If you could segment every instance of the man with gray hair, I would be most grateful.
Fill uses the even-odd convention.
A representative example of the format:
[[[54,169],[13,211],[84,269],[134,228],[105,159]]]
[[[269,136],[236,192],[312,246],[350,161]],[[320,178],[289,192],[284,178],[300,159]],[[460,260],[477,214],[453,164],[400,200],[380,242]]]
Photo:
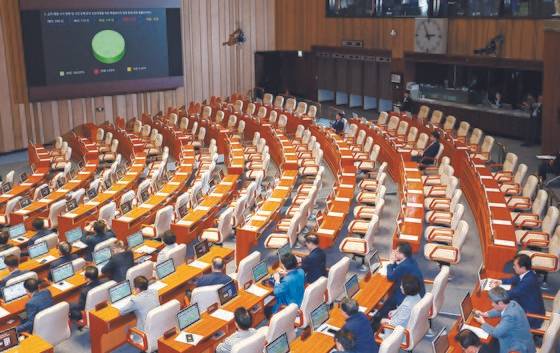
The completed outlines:
[[[488,294],[492,302],[493,310],[485,312],[475,311],[475,320],[482,324],[482,329],[498,340],[500,347],[500,353],[506,353],[514,351],[521,353],[535,353],[536,351],[528,320],[524,309],[515,301],[510,299],[506,290],[500,287],[496,287],[490,290]],[[501,320],[497,326],[493,326],[487,323],[484,318],[501,317]]]
[[[222,257],[215,257],[212,261],[212,272],[208,274],[202,275],[196,282],[196,287],[210,286],[212,285],[225,284],[233,280],[229,276],[224,273],[225,267],[225,263]]]

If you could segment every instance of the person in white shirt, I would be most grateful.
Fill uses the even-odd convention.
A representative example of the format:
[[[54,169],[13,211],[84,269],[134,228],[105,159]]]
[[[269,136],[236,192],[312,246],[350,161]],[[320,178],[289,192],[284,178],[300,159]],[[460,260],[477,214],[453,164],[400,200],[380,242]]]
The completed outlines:
[[[382,319],[382,323],[386,323],[393,326],[399,326],[406,327],[410,318],[413,307],[421,300],[421,296],[419,294],[420,287],[417,278],[409,274],[403,276],[401,284],[401,291],[405,294],[405,298],[395,310],[389,312],[389,319]]]
[[[235,323],[238,330],[233,334],[226,338],[223,342],[218,345],[216,349],[216,353],[230,353],[234,345],[247,338],[251,337],[256,331],[252,327],[253,322],[251,313],[246,309],[243,306],[235,310],[234,315]]]
[[[157,258],[157,262],[158,264],[168,259],[168,255],[170,251],[177,247],[176,238],[175,234],[169,230],[162,235],[162,240],[165,245],[166,243],[166,245],[158,254]]]

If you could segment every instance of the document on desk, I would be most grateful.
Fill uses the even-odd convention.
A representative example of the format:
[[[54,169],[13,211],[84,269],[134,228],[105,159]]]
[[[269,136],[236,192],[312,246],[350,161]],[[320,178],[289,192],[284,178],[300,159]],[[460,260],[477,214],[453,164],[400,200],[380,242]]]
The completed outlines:
[[[482,328],[470,325],[464,324],[463,323],[462,330],[467,329],[474,333],[475,334],[481,339],[484,340],[488,339],[489,335],[487,332],[482,329]]]
[[[56,288],[61,291],[66,291],[74,287],[74,285],[73,284],[66,281],[62,281],[64,282],[55,283],[51,285],[55,288]]]
[[[157,281],[149,285],[149,289],[158,290],[167,287],[167,284],[163,282],[159,281]]]
[[[179,342],[196,346],[204,337],[204,336],[192,333],[181,331],[175,339],[175,341]],[[192,337],[192,341],[187,341],[187,336],[189,333]]]
[[[57,259],[57,257],[51,255],[47,255],[39,259],[36,259],[36,261],[42,264],[46,263],[51,262]]]
[[[387,274],[387,267],[390,263],[390,261],[381,261],[381,266],[378,271],[380,275],[385,276],[386,278]]]
[[[489,291],[493,288],[491,284],[491,283],[496,280],[492,278],[487,278],[483,280],[482,279],[481,287],[483,291]],[[508,291],[511,289],[511,285],[507,285],[501,284],[500,287]]]
[[[234,313],[223,309],[218,309],[211,314],[209,315],[211,316],[218,319],[229,322],[230,321],[234,319]]]
[[[192,262],[187,265],[192,266],[201,269],[205,269],[209,267],[210,265],[208,263],[196,260]]]
[[[5,309],[1,307],[0,308],[0,318],[7,316],[11,313]]]
[[[268,294],[268,290],[253,284],[247,290],[246,288],[246,292],[247,292],[254,295],[258,297],[263,297],[267,295]]]

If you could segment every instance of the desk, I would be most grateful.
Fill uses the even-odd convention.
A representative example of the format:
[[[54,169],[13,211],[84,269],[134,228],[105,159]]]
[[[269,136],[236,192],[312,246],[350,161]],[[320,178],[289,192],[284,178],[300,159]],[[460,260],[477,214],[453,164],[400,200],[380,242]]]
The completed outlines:
[[[201,315],[201,320],[187,329],[189,333],[200,335],[206,337],[196,346],[176,341],[178,334],[166,339],[160,338],[158,341],[158,352],[163,353],[175,353],[214,352],[218,344],[224,339],[236,331],[234,320],[227,321],[211,316],[206,312]],[[239,292],[238,296],[233,299],[221,308],[230,312],[234,312],[238,307],[244,307],[251,311],[253,318],[253,326],[256,326],[264,320],[264,299],[268,297],[272,292],[272,288],[266,287],[260,287],[266,289],[266,294],[261,297],[256,296],[243,290]],[[217,338],[212,338],[217,332],[224,333]]]
[[[44,340],[40,337],[35,335],[31,335],[25,338],[22,342],[20,342],[18,346],[5,351],[4,353],[54,353],[54,348],[51,344]]]
[[[375,307],[392,289],[393,283],[383,276],[379,274],[375,274],[366,282],[363,278],[360,282],[360,290],[354,297],[360,306],[364,307],[366,313],[371,312]],[[320,333],[314,332],[303,341],[300,336],[291,343],[290,352],[295,353],[327,353],[336,347],[333,337]],[[330,316],[327,323],[336,327],[343,327],[345,319],[340,308],[336,307],[330,311]]]
[[[109,352],[126,343],[128,330],[135,325],[135,316],[132,314],[121,316],[116,308],[110,305],[100,310],[94,310],[89,312],[90,326],[91,352],[96,353],[105,352]],[[212,259],[217,256],[223,257],[227,261],[231,261],[233,254],[233,250],[215,246],[208,251],[210,252],[197,260],[208,264],[207,268],[203,269],[185,264],[177,267],[176,273],[169,276],[162,280],[167,286],[159,290],[160,302],[163,303],[176,298],[182,302],[187,284],[190,281],[201,275],[205,271],[210,270]]]

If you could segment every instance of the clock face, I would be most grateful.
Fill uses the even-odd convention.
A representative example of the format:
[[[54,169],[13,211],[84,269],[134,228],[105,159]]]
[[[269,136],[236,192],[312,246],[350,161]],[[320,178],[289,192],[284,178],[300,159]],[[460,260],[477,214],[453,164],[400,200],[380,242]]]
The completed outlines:
[[[417,52],[434,53],[442,54],[445,53],[447,45],[447,29],[445,25],[446,23],[439,20],[429,19],[416,19],[415,38],[415,47]]]

